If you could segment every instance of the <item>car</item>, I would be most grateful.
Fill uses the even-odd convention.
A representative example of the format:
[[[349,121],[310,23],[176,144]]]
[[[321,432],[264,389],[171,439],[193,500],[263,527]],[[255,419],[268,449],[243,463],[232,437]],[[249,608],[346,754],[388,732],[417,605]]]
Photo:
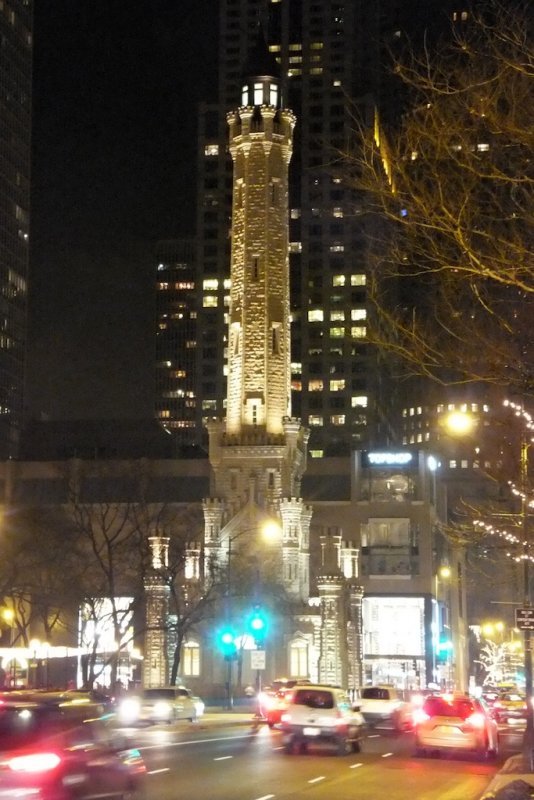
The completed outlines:
[[[365,725],[364,720],[357,707],[353,705],[347,692],[340,687],[320,684],[311,684],[293,687],[286,710],[281,714],[281,726],[284,737],[284,748],[286,753],[291,754],[296,750],[301,753],[305,753],[310,743],[328,742],[334,745],[339,755],[360,751]]]
[[[298,685],[309,685],[311,681],[304,679],[278,679],[271,685],[263,689],[258,698],[259,716],[266,720],[267,724],[271,728],[280,723],[282,714],[286,709],[292,694],[294,687]]]
[[[57,693],[49,694],[44,693],[23,699],[3,699],[0,705],[0,798],[34,798],[38,800],[83,800],[91,798],[141,798],[144,794],[145,765],[140,752],[111,726],[111,714],[101,714],[101,706],[89,700],[59,698]]]
[[[184,686],[175,686],[173,687],[147,688],[136,694],[123,697],[118,704],[117,715],[118,721],[124,725],[133,725],[141,722],[160,723],[170,724],[179,720],[187,720],[195,723],[204,713],[204,702]]]
[[[494,717],[499,724],[504,724],[509,726],[526,724],[527,708],[526,697],[516,692],[506,692],[498,695],[494,701],[492,707],[492,713]]]
[[[398,732],[410,730],[412,726],[412,707],[395,687],[384,684],[364,687],[361,691],[361,700],[360,709],[367,725],[374,726],[386,727]]]
[[[485,758],[493,758],[497,756],[499,748],[498,727],[487,706],[479,700],[464,694],[442,694],[428,696],[421,707],[414,710],[415,754],[420,756],[445,750],[454,750],[469,751]]]

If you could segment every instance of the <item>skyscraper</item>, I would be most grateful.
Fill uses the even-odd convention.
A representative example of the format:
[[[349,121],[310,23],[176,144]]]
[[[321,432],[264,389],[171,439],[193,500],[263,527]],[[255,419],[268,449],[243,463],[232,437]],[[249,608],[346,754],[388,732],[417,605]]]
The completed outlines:
[[[298,118],[289,178],[291,321],[291,378],[293,411],[311,431],[310,450],[311,457],[334,455],[375,442],[387,443],[394,435],[390,425],[392,397],[386,363],[377,364],[378,355],[366,340],[369,310],[366,296],[367,267],[374,222],[364,211],[363,201],[344,182],[344,167],[339,155],[350,143],[356,113],[372,121],[374,104],[379,104],[393,120],[399,104],[385,66],[387,48],[394,48],[407,27],[422,28],[430,16],[428,4],[410,3],[408,9],[395,2],[365,4],[357,0],[319,2],[315,0],[221,0],[220,19],[218,103],[201,108],[199,127],[199,159],[197,203],[197,269],[198,327],[194,439],[201,440],[205,418],[224,415],[227,351],[226,328],[229,299],[231,161],[226,143],[226,112],[240,101],[242,72],[261,23],[280,71],[283,94]]]
[[[0,5],[0,114],[2,121],[0,129],[0,287],[1,303],[0,326],[0,460],[17,456],[20,431],[22,425],[24,373],[27,321],[27,296],[29,240],[32,46],[32,0],[11,0]]]

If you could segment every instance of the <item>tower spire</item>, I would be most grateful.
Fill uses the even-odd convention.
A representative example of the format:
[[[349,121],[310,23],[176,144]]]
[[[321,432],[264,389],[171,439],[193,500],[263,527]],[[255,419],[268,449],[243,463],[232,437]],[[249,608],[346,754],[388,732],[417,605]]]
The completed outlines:
[[[226,433],[234,435],[258,427],[270,434],[282,434],[283,419],[290,415],[290,352],[288,240],[288,167],[292,151],[292,135],[296,119],[292,112],[281,107],[277,64],[269,53],[260,30],[260,37],[250,55],[242,90],[242,106],[228,114],[230,149],[234,165],[233,186],[230,313],[229,326],[229,362]]]

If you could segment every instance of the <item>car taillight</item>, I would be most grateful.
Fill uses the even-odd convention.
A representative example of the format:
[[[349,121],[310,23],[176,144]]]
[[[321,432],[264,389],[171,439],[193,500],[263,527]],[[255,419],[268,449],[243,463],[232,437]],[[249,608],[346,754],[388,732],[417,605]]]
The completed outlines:
[[[37,753],[18,756],[12,758],[7,762],[10,769],[16,772],[31,773],[46,772],[55,769],[61,762],[61,758],[55,753]]]
[[[465,723],[473,727],[478,728],[483,728],[485,725],[485,719],[484,715],[478,712],[475,712],[465,719]]]
[[[420,724],[430,719],[430,716],[424,711],[420,708],[416,708],[413,712],[413,722],[415,725]]]

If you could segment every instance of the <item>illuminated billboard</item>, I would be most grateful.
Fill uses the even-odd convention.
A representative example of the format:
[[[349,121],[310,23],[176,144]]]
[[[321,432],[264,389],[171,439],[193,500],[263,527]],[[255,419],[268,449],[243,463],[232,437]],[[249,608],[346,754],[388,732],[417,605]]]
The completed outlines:
[[[362,608],[363,615],[364,657],[376,656],[389,657],[424,657],[425,652],[424,601],[424,597],[404,597],[364,597]]]

